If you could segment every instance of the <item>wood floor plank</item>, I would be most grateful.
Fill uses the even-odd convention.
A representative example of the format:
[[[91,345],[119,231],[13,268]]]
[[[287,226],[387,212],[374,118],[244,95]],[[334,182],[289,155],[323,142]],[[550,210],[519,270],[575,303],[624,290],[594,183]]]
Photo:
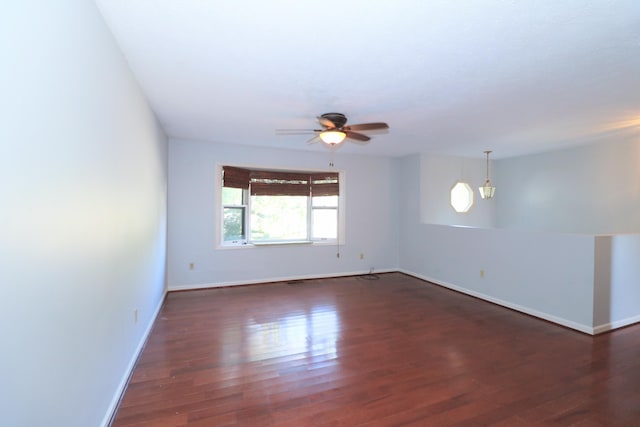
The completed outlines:
[[[640,324],[594,337],[560,327],[399,273],[374,276],[335,278],[169,293],[114,418],[113,427],[156,426],[391,426],[402,425],[521,426],[530,425],[593,426],[640,426]]]

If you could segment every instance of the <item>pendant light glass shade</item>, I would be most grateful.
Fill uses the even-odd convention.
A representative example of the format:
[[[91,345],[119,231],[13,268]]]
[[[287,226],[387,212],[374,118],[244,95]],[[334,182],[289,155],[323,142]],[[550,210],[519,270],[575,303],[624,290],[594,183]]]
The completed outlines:
[[[482,199],[490,199],[494,196],[495,192],[495,187],[491,185],[489,177],[489,155],[492,151],[489,150],[484,152],[486,155],[486,180],[483,186],[479,187],[479,191]]]
[[[486,181],[484,186],[480,187],[479,188],[480,194],[482,199],[489,199],[493,197],[495,192],[495,187],[491,186],[491,183],[488,181]]]
[[[327,144],[332,145],[336,145],[340,143],[345,139],[346,135],[344,132],[331,130],[332,131],[325,131],[320,133],[320,139]]]

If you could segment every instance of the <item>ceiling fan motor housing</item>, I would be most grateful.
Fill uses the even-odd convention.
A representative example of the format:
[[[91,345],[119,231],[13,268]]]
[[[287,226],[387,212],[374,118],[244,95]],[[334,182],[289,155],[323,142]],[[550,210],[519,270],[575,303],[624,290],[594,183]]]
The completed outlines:
[[[344,114],[340,113],[326,113],[321,115],[321,118],[328,120],[332,122],[336,128],[341,128],[346,124],[347,120],[346,116]]]

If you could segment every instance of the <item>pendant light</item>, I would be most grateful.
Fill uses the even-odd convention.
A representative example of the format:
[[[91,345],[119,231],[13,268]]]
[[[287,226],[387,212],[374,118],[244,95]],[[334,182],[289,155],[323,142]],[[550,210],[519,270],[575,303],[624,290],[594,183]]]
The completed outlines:
[[[489,177],[489,154],[493,151],[488,150],[483,152],[486,154],[486,180],[483,186],[479,187],[479,191],[482,199],[491,199],[494,195],[495,191],[495,187],[491,185]]]

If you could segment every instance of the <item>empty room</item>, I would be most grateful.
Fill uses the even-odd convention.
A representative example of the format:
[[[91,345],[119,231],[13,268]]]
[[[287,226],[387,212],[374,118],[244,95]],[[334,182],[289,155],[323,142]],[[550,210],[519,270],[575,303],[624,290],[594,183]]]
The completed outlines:
[[[640,39],[640,1],[341,1],[63,0],[56,2],[26,0],[5,3],[0,14],[2,120],[0,124],[2,281],[2,425],[21,427],[246,426],[640,426]]]

